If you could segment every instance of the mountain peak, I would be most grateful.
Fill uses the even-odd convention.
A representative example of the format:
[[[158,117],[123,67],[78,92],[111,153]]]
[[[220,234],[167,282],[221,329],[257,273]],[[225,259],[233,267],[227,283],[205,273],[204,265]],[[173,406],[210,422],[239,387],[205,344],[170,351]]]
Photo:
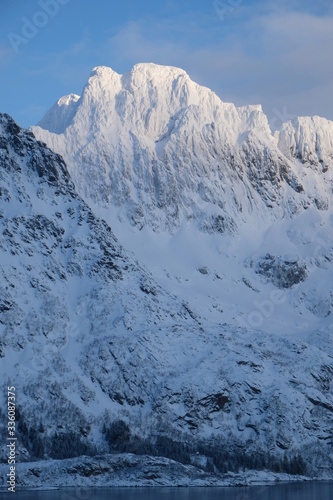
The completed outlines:
[[[92,69],[90,76],[91,77],[97,76],[98,77],[107,79],[115,76],[120,77],[124,77],[125,79],[132,78],[135,76],[141,75],[145,78],[149,78],[153,77],[155,78],[168,76],[174,78],[181,75],[189,77],[185,70],[177,67],[157,64],[150,62],[144,63],[138,63],[133,66],[130,70],[121,75],[114,70],[110,67],[106,66],[97,66]]]
[[[120,76],[118,73],[111,68],[106,66],[97,66],[93,68],[91,72],[90,77],[98,76],[99,77],[107,78],[111,76],[116,75]]]
[[[333,122],[322,117],[316,116],[299,117],[282,125],[279,135],[279,147],[287,157],[300,159],[303,162],[310,164],[312,168],[326,171],[333,166]]]
[[[38,124],[42,128],[46,128],[51,132],[59,134],[63,132],[71,122],[74,115],[75,114],[80,96],[73,93],[60,98],[54,105],[46,114]]]
[[[20,128],[16,123],[11,116],[6,113],[1,113],[0,111],[0,129],[5,130],[8,125],[14,125],[19,130]]]
[[[72,104],[72,103],[76,103],[79,100],[80,96],[76,94],[72,93],[71,94],[64,96],[57,101],[58,106],[68,106]]]
[[[155,63],[149,62],[151,63],[138,63],[128,72],[133,74],[136,73],[140,73],[151,76],[162,76],[169,75],[176,76],[181,75],[188,76],[185,70],[177,67],[165,65],[160,65]]]

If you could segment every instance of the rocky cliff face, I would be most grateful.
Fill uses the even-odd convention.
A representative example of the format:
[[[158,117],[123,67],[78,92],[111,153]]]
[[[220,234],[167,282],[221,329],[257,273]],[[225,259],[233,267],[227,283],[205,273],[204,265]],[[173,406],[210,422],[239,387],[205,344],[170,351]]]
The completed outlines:
[[[303,164],[311,166],[313,170],[320,172],[326,172],[332,165],[333,157],[332,153],[333,149],[333,122],[316,116],[314,117],[300,117],[290,122],[283,124],[280,133],[278,133],[278,145],[282,152],[291,159],[299,159]]]
[[[78,429],[105,407],[105,399],[116,404],[138,404],[141,393],[133,393],[131,385],[144,374],[133,370],[134,379],[123,386],[122,368],[112,356],[112,344],[120,345],[128,340],[133,341],[139,331],[141,336],[152,328],[156,336],[163,330],[197,328],[186,307],[155,284],[149,273],[124,252],[106,223],[97,219],[76,193],[62,158],[52,152],[34,138],[31,132],[22,130],[8,115],[1,115],[0,125],[1,207],[1,289],[0,294],[1,362],[2,380],[10,380],[17,387],[19,404],[26,420],[32,424],[38,416],[47,423],[48,434],[54,432],[58,425]],[[99,369],[94,356],[107,362],[105,368]],[[105,345],[102,337],[108,339]]]
[[[186,288],[176,297],[168,291],[120,245],[106,222],[97,218],[76,192],[62,158],[35,139],[31,132],[21,130],[9,116],[0,115],[1,231],[1,296],[0,300],[1,376],[6,385],[15,385],[21,414],[18,431],[20,460],[39,456],[65,459],[68,439],[77,454],[107,452],[112,447],[136,453],[163,454],[211,471],[235,470],[239,466],[305,472],[314,477],[329,477],[332,469],[331,443],[333,354],[330,329],[326,326],[309,332],[280,334],[254,328],[255,316],[240,316],[233,322],[210,321],[188,304]],[[307,297],[300,298],[302,288],[295,292],[303,307],[309,295],[309,276],[331,264],[324,250],[316,253],[315,270],[301,261],[263,254],[263,258],[243,263],[248,273],[235,288],[257,295],[256,286],[261,286],[262,293],[270,293],[269,300],[257,302],[260,315],[269,320],[273,308],[280,314],[286,297],[272,292],[289,293],[296,286],[307,286]],[[228,276],[212,272],[210,262],[207,267],[198,267],[199,280],[210,279],[228,292]],[[112,424],[120,419],[129,431],[110,439]],[[310,300],[313,313],[324,319],[323,304]]]

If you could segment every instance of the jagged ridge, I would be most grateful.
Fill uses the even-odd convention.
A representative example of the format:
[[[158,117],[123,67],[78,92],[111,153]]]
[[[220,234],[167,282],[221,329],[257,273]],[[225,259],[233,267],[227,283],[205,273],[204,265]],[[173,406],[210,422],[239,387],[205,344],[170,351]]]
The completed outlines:
[[[277,136],[273,137],[266,118],[260,106],[248,106],[237,108],[232,104],[223,102],[211,91],[194,83],[183,70],[151,64],[138,64],[128,73],[120,76],[110,68],[98,67],[93,70],[80,98],[74,104],[70,96],[63,98],[68,103],[66,115],[64,100],[57,104],[33,131],[53,149],[63,155],[78,191],[90,203],[109,207],[132,224],[141,228],[147,225],[158,231],[166,229],[172,232],[185,221],[194,220],[202,231],[234,233],[239,226],[254,216],[260,221],[274,220],[295,215],[312,205],[325,209],[331,204],[331,175],[333,130],[332,124],[315,119],[307,129],[312,138],[316,133],[312,127],[321,127],[323,140],[315,144],[303,141],[311,151],[312,146],[321,151],[320,159],[326,167],[321,171],[312,171],[305,180],[304,168],[293,161],[295,157],[288,142],[299,136],[287,124]],[[309,153],[300,145],[293,147],[300,158],[307,162]],[[55,118],[52,126],[49,122],[49,115]]]

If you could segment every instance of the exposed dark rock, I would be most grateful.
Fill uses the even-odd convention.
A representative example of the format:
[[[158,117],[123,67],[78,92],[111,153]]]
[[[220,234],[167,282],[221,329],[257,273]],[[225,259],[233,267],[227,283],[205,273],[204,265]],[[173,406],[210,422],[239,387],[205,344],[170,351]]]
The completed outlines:
[[[209,395],[199,400],[198,403],[200,405],[207,409],[209,412],[213,412],[220,411],[222,410],[226,412],[230,411],[230,406],[229,408],[230,400],[230,399],[228,395],[223,393],[219,393],[215,394]]]
[[[281,257],[270,255],[272,254],[267,254],[256,264],[255,272],[269,280],[273,285],[279,288],[290,288],[297,284],[304,281],[307,277],[307,269],[305,263],[299,262],[297,258],[292,260],[286,260]]]

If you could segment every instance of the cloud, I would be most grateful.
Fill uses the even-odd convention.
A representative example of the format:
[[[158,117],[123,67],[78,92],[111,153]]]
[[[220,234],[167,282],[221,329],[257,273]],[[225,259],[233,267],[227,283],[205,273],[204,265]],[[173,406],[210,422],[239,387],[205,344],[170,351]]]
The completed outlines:
[[[266,113],[277,122],[280,116],[318,114],[333,119],[333,52],[333,12],[331,0],[316,3],[316,10],[312,0],[270,0],[250,2],[244,0],[221,21],[214,9],[213,1],[201,15],[193,8],[190,12],[174,11],[179,3],[169,2],[170,15],[152,16],[144,15],[121,26],[114,32],[94,41],[88,32],[65,50],[46,53],[42,51],[32,53],[25,70],[29,76],[40,82],[51,80],[61,83],[64,93],[81,91],[80,85],[85,83],[92,68],[97,65],[108,65],[122,74],[138,62],[150,62],[181,67],[186,70],[192,79],[212,89],[225,101],[231,101],[238,105],[261,103]],[[0,65],[7,55],[0,47]]]
[[[307,13],[295,12],[289,12],[287,16],[280,13],[265,16],[261,19],[252,21],[252,29],[260,29],[260,41],[262,49],[258,50],[256,58],[261,70],[265,72],[267,85],[262,86],[258,80],[258,89],[269,107],[273,105],[268,102],[283,102],[293,109],[295,114],[320,114],[333,119],[332,93],[333,89],[333,54],[331,48],[333,44],[333,16],[324,17]]]
[[[200,43],[195,43],[194,39],[203,27],[196,26],[193,20],[188,26],[180,18],[176,24],[159,20],[137,20],[124,26],[104,44],[103,50],[108,56],[115,69],[130,69],[132,65],[138,62],[152,62],[182,67],[198,82],[215,90],[223,100],[230,100],[240,104],[258,102],[263,104],[266,112],[272,116],[277,107],[289,106],[290,114],[321,114],[325,111],[323,102],[327,102],[326,116],[333,119],[333,108],[331,102],[333,75],[333,16],[297,11],[295,2],[285,3],[285,9],[265,9],[258,11],[246,7],[248,13],[246,21],[241,7],[233,15],[240,18],[233,20],[235,27],[226,29],[222,22],[220,27],[221,35],[216,34],[216,26],[211,25],[214,32],[214,41],[207,42],[203,36]]]
[[[302,72],[311,70],[311,75],[315,71],[320,71],[322,77],[333,74],[333,66],[326,63],[332,62],[333,32],[333,17],[320,17],[307,14],[291,13],[287,16],[278,15],[274,16],[268,16],[261,21],[261,26],[265,36],[265,41],[269,43],[268,47],[272,49],[274,46],[279,45],[281,50],[276,54],[278,62],[283,62],[290,67]]]

